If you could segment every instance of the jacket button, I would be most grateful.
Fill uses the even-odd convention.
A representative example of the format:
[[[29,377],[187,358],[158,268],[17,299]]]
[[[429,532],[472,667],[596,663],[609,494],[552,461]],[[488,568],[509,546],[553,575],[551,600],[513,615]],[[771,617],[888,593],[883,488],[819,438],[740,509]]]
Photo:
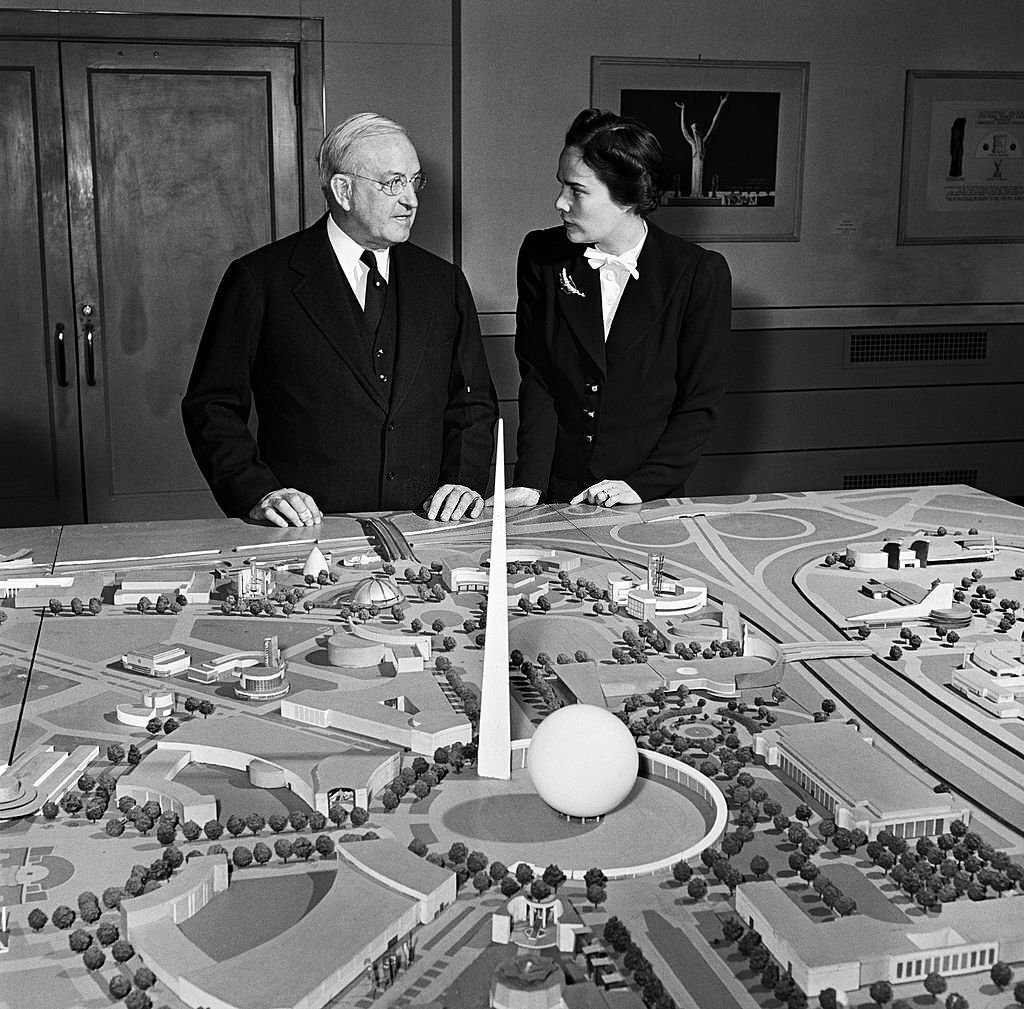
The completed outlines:
[[[584,410],[584,415],[590,419],[594,419],[596,411],[592,410]]]
[[[392,432],[396,429],[396,425],[392,422],[387,425],[387,430],[388,432]]]
[[[587,434],[584,439],[586,443],[590,444],[591,443],[592,443],[594,439],[593,435]]]
[[[592,383],[587,385],[587,390],[591,393],[596,393],[599,391],[599,387],[598,383]]]
[[[390,471],[386,474],[386,478],[389,482],[395,480],[397,475],[394,471]]]

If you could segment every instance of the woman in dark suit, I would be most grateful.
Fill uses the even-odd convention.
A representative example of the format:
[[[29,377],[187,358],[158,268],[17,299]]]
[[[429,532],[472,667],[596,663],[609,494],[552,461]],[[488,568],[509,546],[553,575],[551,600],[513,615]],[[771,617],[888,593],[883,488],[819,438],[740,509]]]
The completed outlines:
[[[581,111],[568,130],[558,165],[559,194],[555,204],[564,226],[528,234],[519,253],[516,351],[521,375],[517,456],[513,485],[505,494],[508,505],[533,505],[541,499],[612,506],[680,495],[712,428],[723,389],[722,357],[730,328],[731,276],[723,256],[666,233],[644,219],[659,204],[663,169],[659,141],[644,125],[602,110]]]

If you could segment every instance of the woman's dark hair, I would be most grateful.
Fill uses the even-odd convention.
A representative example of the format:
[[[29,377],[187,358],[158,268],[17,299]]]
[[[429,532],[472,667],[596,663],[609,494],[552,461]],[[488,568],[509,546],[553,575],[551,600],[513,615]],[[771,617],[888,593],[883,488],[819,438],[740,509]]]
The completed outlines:
[[[656,136],[642,123],[605,110],[590,108],[578,113],[565,135],[565,146],[579,149],[584,162],[607,187],[613,199],[622,206],[630,206],[640,213],[650,212],[659,205],[665,172],[661,146]]]

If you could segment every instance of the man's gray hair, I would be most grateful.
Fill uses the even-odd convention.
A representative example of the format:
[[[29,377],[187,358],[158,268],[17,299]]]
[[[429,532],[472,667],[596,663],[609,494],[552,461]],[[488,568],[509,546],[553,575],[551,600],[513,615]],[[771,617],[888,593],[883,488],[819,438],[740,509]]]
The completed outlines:
[[[351,163],[351,153],[354,147],[363,140],[377,136],[396,133],[408,136],[403,126],[377,113],[365,112],[350,116],[333,128],[325,137],[320,146],[317,156],[317,162],[320,185],[325,194],[329,192],[332,175],[351,170],[356,166]]]

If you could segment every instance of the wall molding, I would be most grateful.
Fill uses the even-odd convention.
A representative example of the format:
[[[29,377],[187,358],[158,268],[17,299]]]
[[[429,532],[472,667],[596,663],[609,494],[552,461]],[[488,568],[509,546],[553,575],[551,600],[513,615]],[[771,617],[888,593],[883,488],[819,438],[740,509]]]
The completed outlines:
[[[823,306],[753,307],[734,308],[732,312],[732,331],[795,329],[837,329],[908,326],[951,328],[963,326],[1003,325],[1024,323],[1024,302],[979,303]],[[485,336],[511,336],[515,329],[515,312],[479,312],[480,327]]]

